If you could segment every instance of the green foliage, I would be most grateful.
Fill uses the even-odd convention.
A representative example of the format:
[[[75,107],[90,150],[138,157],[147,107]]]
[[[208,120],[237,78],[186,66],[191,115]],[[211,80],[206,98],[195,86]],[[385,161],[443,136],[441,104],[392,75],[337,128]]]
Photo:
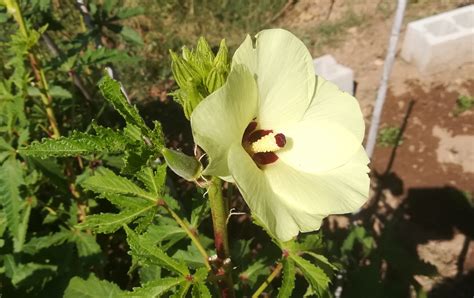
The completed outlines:
[[[474,108],[474,96],[462,95],[460,96],[459,96],[456,102],[456,105],[453,112],[456,116],[461,114],[464,112]]]
[[[290,257],[294,262],[297,267],[301,270],[305,278],[319,297],[326,295],[328,288],[330,280],[324,271],[307,260],[297,255],[290,255]]]
[[[159,279],[146,283],[141,287],[134,289],[130,296],[141,297],[159,297],[168,292],[174,290],[178,286],[186,282],[186,279],[183,277],[168,277]]]
[[[0,168],[0,202],[3,208],[7,224],[8,229],[13,238],[14,244],[14,251],[18,252],[22,250],[25,239],[28,222],[29,213],[31,209],[30,204],[21,198],[19,189],[21,185],[24,185],[23,173],[21,169],[21,166],[17,160],[13,159],[9,159],[3,163]]]
[[[125,293],[116,285],[107,281],[103,280],[99,280],[95,275],[92,274],[85,280],[79,277],[72,278],[64,294],[64,298],[88,297],[92,298],[107,297],[124,297]]]
[[[381,129],[380,129],[377,141],[377,144],[383,147],[391,147],[400,146],[403,142],[403,141],[400,137],[400,128],[398,127],[388,126]]]
[[[295,286],[295,281],[296,275],[295,264],[293,260],[288,258],[284,258],[283,261],[283,275],[282,284],[279,290],[278,295],[279,298],[287,297],[291,297],[291,295]]]
[[[52,157],[62,157],[79,156],[108,153],[119,153],[124,151],[129,143],[122,133],[114,131],[108,128],[95,127],[96,131],[96,135],[88,134],[75,131],[68,137],[61,137],[58,139],[44,139],[40,142],[34,142],[29,146],[25,148],[22,148],[18,151],[25,156],[31,156],[43,158]]]
[[[125,226],[127,234],[128,243],[131,249],[131,254],[138,263],[142,262],[149,263],[157,265],[177,274],[179,274],[184,277],[188,276],[190,273],[188,269],[185,264],[179,262],[165,254],[162,250],[155,246],[152,242],[145,238],[138,235],[131,229]]]

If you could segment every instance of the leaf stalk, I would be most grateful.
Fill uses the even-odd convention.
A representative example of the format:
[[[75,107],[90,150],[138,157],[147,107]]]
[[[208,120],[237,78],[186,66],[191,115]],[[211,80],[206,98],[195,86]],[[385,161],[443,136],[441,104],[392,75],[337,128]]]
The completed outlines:
[[[272,272],[267,278],[260,286],[255,292],[252,296],[252,298],[258,298],[261,293],[263,293],[263,292],[273,280],[273,279],[279,275],[283,267],[283,264],[279,262]]]

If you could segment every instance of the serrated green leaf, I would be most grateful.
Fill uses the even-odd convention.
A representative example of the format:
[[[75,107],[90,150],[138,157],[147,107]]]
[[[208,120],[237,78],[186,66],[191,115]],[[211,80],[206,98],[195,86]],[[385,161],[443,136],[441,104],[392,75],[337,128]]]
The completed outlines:
[[[72,98],[72,94],[67,90],[63,88],[60,86],[52,86],[49,90],[49,94],[54,98],[68,99]]]
[[[30,202],[26,201],[24,205],[25,206],[22,211],[20,224],[18,228],[17,239],[15,239],[14,244],[14,252],[19,252],[23,250],[23,247],[26,237],[31,210],[32,206]]]
[[[305,278],[315,291],[320,298],[325,295],[328,290],[330,279],[322,269],[317,267],[313,264],[307,260],[299,256],[294,254],[290,254],[289,258],[291,258],[302,272]]]
[[[151,201],[138,197],[134,197],[130,196],[130,197],[117,194],[105,194],[104,197],[105,198],[114,205],[118,207],[118,208],[122,210],[125,209],[130,209],[135,210],[143,208],[150,206]]]
[[[329,261],[325,256],[308,251],[305,251],[303,252],[313,257],[316,261],[322,265],[326,266],[332,271],[336,271],[339,269]],[[331,272],[330,272],[331,274],[333,273]]]
[[[135,16],[140,15],[144,13],[144,8],[142,7],[133,7],[131,8],[127,7],[123,7],[122,9],[121,7],[117,13],[117,17],[121,19],[126,19]]]
[[[159,248],[151,242],[145,238],[138,235],[132,230],[125,225],[125,230],[127,234],[128,243],[131,249],[131,255],[135,257],[140,260],[146,260],[150,262],[161,266],[171,271],[179,274],[185,277],[185,276],[189,275],[189,271],[187,267],[183,264],[178,262],[166,254]]]
[[[124,131],[125,136],[130,139],[140,142],[143,140],[141,134],[140,128],[136,126],[129,123],[127,123],[127,124],[123,131]]]
[[[159,243],[161,248],[166,251],[167,250],[176,243],[187,236],[186,232],[180,227],[176,225],[172,225],[164,224],[160,222],[159,225],[150,226],[144,236],[151,240],[153,240]]]
[[[251,286],[255,285],[255,284],[260,276],[264,276],[269,274],[270,271],[268,266],[263,260],[259,259],[251,264],[245,271],[240,274],[240,279],[246,282]]]
[[[67,189],[67,182],[68,184],[67,178],[64,174],[64,168],[57,163],[55,159],[51,158],[45,159],[36,158],[31,156],[26,159],[31,165],[42,173],[45,177],[49,178],[51,183],[55,185],[59,189]]]
[[[34,237],[24,245],[23,252],[30,254],[34,254],[45,248],[57,245],[61,245],[69,239],[70,235],[70,231],[62,230],[64,231],[57,232],[46,236],[40,237]]]
[[[21,264],[16,264],[13,255],[4,255],[3,260],[5,268],[5,275],[10,278],[11,283],[15,286],[17,286],[25,280],[29,278],[39,271],[49,271],[52,273],[57,270],[57,266],[48,264],[44,264],[34,263],[33,262],[24,264],[20,263]]]
[[[192,284],[191,282],[187,281],[183,282],[182,282],[180,287],[178,287],[178,290],[170,297],[177,298],[185,298]]]
[[[138,127],[141,131],[143,136],[150,137],[152,134],[150,128],[146,126],[146,125],[143,119],[140,115],[136,107],[128,103],[127,99],[123,93],[121,88],[121,84],[117,81],[108,76],[104,76],[98,84],[100,90],[103,96],[114,108],[125,120],[127,124],[130,124]],[[159,149],[162,144],[153,144]]]
[[[141,171],[136,174],[137,178],[145,185],[148,191],[156,196],[158,196],[162,193],[162,189],[164,185],[166,177],[166,165],[158,166],[157,171],[153,171],[150,167],[144,167]]]
[[[139,33],[133,29],[127,26],[123,26],[121,31],[120,32],[120,33],[125,40],[134,44],[137,45],[143,46],[144,44],[142,39]]]
[[[82,223],[77,226],[80,229],[90,229],[97,233],[112,233],[116,231],[126,224],[130,223],[139,217],[145,215],[143,214],[153,208],[156,208],[156,205],[152,204],[147,207],[139,209],[127,210],[121,212],[117,214],[107,213],[87,216],[86,220]]]
[[[155,202],[159,199],[157,196],[142,189],[135,184],[131,181],[124,177],[116,175],[113,171],[102,167],[97,170],[94,176],[89,177],[84,180],[81,184],[84,188],[104,195],[109,194],[119,194],[129,196],[135,196]]]
[[[110,63],[118,62],[119,60],[122,64],[125,63],[133,63],[137,61],[137,59],[128,55],[126,52],[116,49],[112,49],[105,47],[101,47],[96,49],[86,49],[82,55],[79,58],[77,65],[81,65],[83,67],[90,65],[92,65],[95,67],[100,67]],[[64,70],[69,71],[68,66],[64,66]]]
[[[158,280],[162,278],[162,272],[161,267],[160,267],[156,265],[149,265],[143,264],[139,269],[140,284],[143,286],[147,283],[153,281]]]
[[[201,267],[196,270],[193,275],[194,281],[203,282],[205,282],[207,277],[209,273],[208,269],[204,267]]]
[[[198,228],[202,221],[209,216],[210,212],[210,209],[209,200],[202,198],[198,198],[193,200],[193,208],[191,212],[191,218],[190,223],[192,227],[197,228]]]
[[[105,0],[103,3],[103,7],[106,12],[110,14],[115,7],[117,7],[118,1],[119,0]]]
[[[279,290],[278,297],[281,298],[291,297],[291,295],[295,286],[296,271],[294,261],[288,258],[284,258],[283,261],[283,277],[281,286]]]
[[[74,242],[76,245],[79,257],[85,257],[97,254],[101,252],[101,248],[97,242],[95,236],[78,230],[74,231],[71,231],[73,236],[69,239]]]
[[[202,256],[193,243],[189,244],[186,251],[181,249],[177,250],[173,257],[174,258],[186,263],[189,267],[194,268],[200,268],[204,266],[204,262]]]
[[[154,155],[157,155],[151,149],[150,147],[140,146],[130,146],[122,156],[123,165],[121,168],[121,173],[126,174],[134,175],[144,167],[148,165],[150,161],[154,159]]]
[[[100,280],[92,274],[85,280],[79,277],[74,277],[70,280],[69,284],[64,293],[64,298],[86,298],[121,297],[125,297],[127,293],[123,291],[115,284],[105,280]]]
[[[149,282],[145,283],[142,287],[133,289],[133,292],[129,293],[129,296],[136,297],[161,297],[165,293],[172,290],[175,287],[185,281],[184,277],[166,277]]]
[[[210,298],[212,297],[210,292],[208,288],[204,282],[197,282],[199,283],[194,283],[193,286],[191,293],[193,298]]]
[[[6,216],[8,227],[8,229],[14,240],[15,246],[15,251],[20,251],[23,245],[24,237],[21,237],[21,220],[20,213],[22,209],[22,202],[20,195],[19,187],[24,184],[23,174],[20,163],[16,160],[11,158],[5,161],[0,167],[0,201]]]
[[[118,133],[112,134],[111,130],[103,129],[108,132],[108,134],[103,134],[93,135],[75,131],[68,137],[61,137],[57,139],[44,139],[40,142],[34,142],[28,147],[19,149],[20,154],[23,154],[27,156],[33,156],[42,158],[51,157],[64,157],[95,154],[112,153],[120,153],[126,150],[127,141],[123,136]]]

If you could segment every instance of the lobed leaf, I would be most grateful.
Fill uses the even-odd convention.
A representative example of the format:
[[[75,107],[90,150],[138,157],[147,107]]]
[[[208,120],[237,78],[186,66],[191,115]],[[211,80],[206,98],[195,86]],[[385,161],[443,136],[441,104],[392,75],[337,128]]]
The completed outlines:
[[[193,284],[192,291],[191,290],[192,296],[194,298],[210,298],[212,297],[210,292],[208,288],[204,282],[198,282]]]
[[[31,156],[43,158],[52,157],[64,157],[84,155],[108,153],[120,153],[126,150],[127,140],[121,134],[110,129],[102,128],[97,135],[93,135],[75,131],[68,137],[61,137],[57,139],[44,139],[40,142],[35,141],[29,146],[25,148],[20,148],[19,152],[27,156]]]
[[[293,260],[289,258],[284,258],[283,263],[283,277],[281,286],[279,290],[278,297],[280,298],[291,297],[292,292],[295,287],[295,282],[296,274],[295,265]]]
[[[98,85],[101,92],[103,96],[114,108],[125,120],[127,124],[133,125],[138,127],[141,131],[144,136],[151,136],[151,131],[146,125],[143,119],[139,114],[137,108],[129,103],[124,93],[123,93],[121,84],[117,81],[106,75],[99,81]]]
[[[79,297],[84,298],[90,297],[91,298],[116,297],[125,297],[127,293],[123,291],[115,284],[105,280],[100,280],[94,275],[92,274],[85,280],[79,277],[74,277],[70,280],[69,284],[64,293],[64,298],[75,298]]]
[[[35,263],[32,262],[24,264],[23,263],[17,264],[15,262],[14,256],[10,254],[3,256],[3,259],[5,271],[5,275],[11,279],[11,283],[15,286],[17,286],[25,280],[29,278],[39,271],[46,271],[53,272],[57,271],[57,266],[55,265]]]
[[[166,175],[166,165],[160,165],[155,172],[149,167],[144,167],[141,171],[136,174],[137,178],[144,184],[148,191],[158,197],[162,192],[163,187],[165,183]]]
[[[151,203],[148,207],[140,209],[128,210],[123,211],[117,214],[108,213],[92,215],[88,216],[85,221],[77,226],[78,228],[83,229],[90,229],[98,233],[112,233],[116,231],[122,227],[122,226],[130,223],[139,217],[144,215],[144,213],[157,206]]]
[[[167,278],[162,278],[149,282],[145,283],[142,287],[136,288],[133,289],[133,292],[129,293],[129,296],[136,297],[159,297],[165,293],[172,290],[172,289],[186,281],[184,277],[165,277]]]
[[[185,277],[190,274],[188,268],[183,264],[178,262],[166,254],[152,242],[145,239],[145,238],[138,235],[132,230],[125,225],[125,230],[127,234],[128,243],[131,249],[131,255],[139,260],[142,260],[157,264],[165,268],[170,271],[177,273]]]
[[[57,245],[61,245],[69,239],[70,235],[69,231],[64,230],[59,232],[45,236],[41,237],[34,237],[24,245],[23,252],[30,254],[34,254],[45,248]]]
[[[89,177],[82,182],[81,184],[84,188],[104,195],[111,194],[118,194],[125,195],[134,196],[149,200],[155,202],[158,200],[157,196],[142,189],[136,185],[136,184],[124,177],[116,175],[113,171],[102,167],[97,170],[94,176]]]
[[[18,160],[13,159],[9,159],[0,166],[0,203],[3,207],[6,218],[8,229],[14,240],[15,247],[15,251],[21,251],[23,245],[24,237],[21,237],[22,220],[20,216],[20,212],[22,209],[22,202],[20,195],[19,187],[24,184],[21,167]]]
[[[291,258],[302,272],[305,278],[318,295],[318,297],[322,297],[328,290],[330,279],[323,270],[317,267],[313,264],[307,260],[299,256],[294,254],[290,254],[289,258]]]
[[[184,281],[186,282],[181,283],[181,285],[178,289],[171,297],[176,298],[185,298],[192,284],[192,283],[188,281]]]

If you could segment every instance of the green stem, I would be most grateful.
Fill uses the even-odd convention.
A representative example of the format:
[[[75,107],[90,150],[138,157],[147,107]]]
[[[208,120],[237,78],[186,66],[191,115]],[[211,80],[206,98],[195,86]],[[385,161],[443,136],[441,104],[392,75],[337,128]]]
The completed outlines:
[[[163,202],[163,203],[159,204],[164,207],[167,211],[180,226],[184,229],[186,233],[197,248],[200,253],[203,257],[205,265],[208,270],[211,270],[211,267],[209,263],[209,257],[205,249],[199,240],[189,226],[184,220],[179,217],[179,215],[174,212],[167,204]]]
[[[215,271],[216,275],[223,278],[218,283],[222,297],[235,297],[233,286],[232,274],[231,270],[232,266],[228,260],[230,260],[230,250],[228,240],[227,226],[228,208],[227,204],[222,195],[222,181],[217,177],[212,177],[208,192],[210,204],[213,224],[215,244],[216,251],[218,259],[217,261],[218,267]]]
[[[283,267],[282,263],[278,263],[274,270],[272,272],[267,278],[260,286],[255,292],[252,296],[252,298],[258,298],[260,294],[264,291],[273,280],[273,279],[279,275]]]
[[[52,106],[52,99],[50,95],[49,96],[48,84],[43,70],[38,64],[36,56],[32,53],[28,54],[31,66],[35,75],[35,77],[41,89],[41,99],[45,107],[47,117],[51,127],[52,133],[52,138],[59,138],[60,134],[57,123]],[[25,22],[19,6],[16,0],[5,0],[5,4],[9,13],[12,14],[20,29],[20,31],[25,38],[29,37],[28,29]]]

